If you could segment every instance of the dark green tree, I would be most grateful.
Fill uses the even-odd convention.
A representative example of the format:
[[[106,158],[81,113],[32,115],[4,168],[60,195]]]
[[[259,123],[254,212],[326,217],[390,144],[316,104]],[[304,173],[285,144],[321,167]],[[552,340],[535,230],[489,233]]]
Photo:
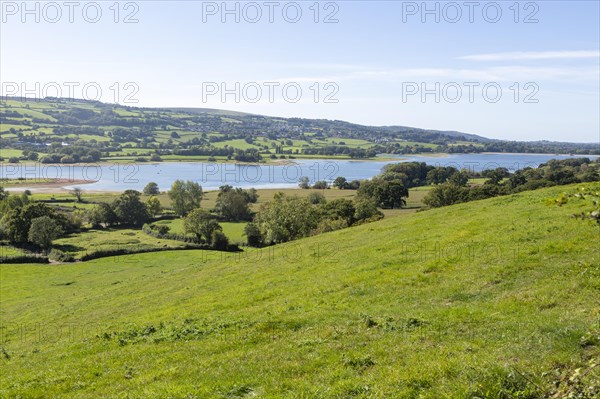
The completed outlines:
[[[144,195],[156,195],[160,194],[160,192],[158,184],[154,182],[150,182],[144,187],[143,192]]]
[[[138,191],[132,190],[127,190],[115,200],[113,204],[114,212],[116,215],[120,224],[131,226],[141,226],[149,220],[149,214],[145,204],[140,199],[141,195]]]
[[[28,234],[28,241],[44,249],[48,249],[51,245],[53,240],[63,235],[63,228],[53,219],[48,216],[41,216],[43,217],[34,218],[31,222]]]
[[[198,239],[208,243],[211,243],[213,231],[222,231],[222,228],[209,212],[200,208],[196,208],[187,215],[184,219],[184,229],[186,233],[194,234]]]

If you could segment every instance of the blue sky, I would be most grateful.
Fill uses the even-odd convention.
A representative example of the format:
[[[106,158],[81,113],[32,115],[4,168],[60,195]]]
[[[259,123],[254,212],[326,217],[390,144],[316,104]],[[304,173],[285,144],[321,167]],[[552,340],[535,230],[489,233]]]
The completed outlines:
[[[36,95],[51,94],[54,81],[66,97],[69,82],[80,84],[73,91],[75,97],[86,97],[81,87],[92,84],[101,89],[100,100],[140,106],[174,106],[222,108],[277,116],[337,119],[372,125],[401,125],[468,132],[501,139],[580,141],[600,141],[600,10],[598,1],[550,1],[528,2],[472,2],[472,9],[463,2],[427,2],[428,14],[424,13],[423,2],[379,1],[297,2],[229,2],[226,6],[235,12],[223,15],[223,2],[140,1],[120,4],[118,17],[112,1],[98,3],[103,15],[96,17],[96,5],[81,1],[73,11],[73,23],[69,22],[68,7],[57,1],[61,15],[46,2],[29,2],[27,7],[34,12],[24,15],[20,2],[2,2],[0,76],[3,94],[26,87]],[[135,23],[124,23],[125,17],[131,13]],[[269,11],[273,11],[273,22],[269,22]],[[332,23],[323,23],[328,14]],[[223,98],[222,89],[231,90]],[[94,89],[86,95],[95,98]]]

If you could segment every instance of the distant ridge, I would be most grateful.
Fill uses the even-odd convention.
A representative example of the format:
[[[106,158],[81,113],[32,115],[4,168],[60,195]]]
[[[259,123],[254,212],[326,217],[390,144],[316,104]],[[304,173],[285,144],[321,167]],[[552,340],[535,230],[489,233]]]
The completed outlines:
[[[217,132],[231,136],[223,140],[251,137],[271,136],[277,139],[293,139],[305,140],[301,132],[318,132],[324,137],[336,139],[349,138],[366,140],[371,142],[384,152],[390,149],[390,144],[403,147],[400,151],[428,152],[432,147],[441,152],[503,152],[600,154],[600,142],[578,143],[542,140],[532,141],[525,141],[494,139],[475,134],[451,130],[439,130],[397,125],[364,125],[336,119],[287,117],[273,116],[213,108],[193,107],[144,107],[113,103],[105,103],[94,100],[48,97],[43,99],[8,96],[0,96],[0,101],[33,102],[45,102],[58,105],[65,109],[87,108],[87,119],[95,116],[88,111],[93,111],[98,115],[109,109],[142,113],[147,112],[155,115],[129,115],[125,117],[117,116],[104,127],[102,119],[94,121],[93,126],[108,130],[116,125],[122,129],[147,128],[146,124],[160,123],[164,126],[171,124],[174,128],[194,133],[207,132]],[[31,122],[54,125],[62,123],[62,128],[76,129],[89,124],[90,120],[73,118],[57,122],[38,114]],[[7,114],[11,107],[1,107],[0,121],[7,125],[22,123]],[[188,122],[181,120],[168,114],[178,114],[187,115]],[[131,139],[139,141],[138,132],[130,131]],[[53,116],[60,118],[60,113]],[[391,148],[393,152],[399,148]],[[31,125],[23,124],[24,128]]]
[[[249,116],[254,114],[236,111],[208,108],[181,107],[162,107],[158,108],[145,108],[147,109],[162,110],[176,112],[180,112],[192,114],[212,114],[228,116]]]

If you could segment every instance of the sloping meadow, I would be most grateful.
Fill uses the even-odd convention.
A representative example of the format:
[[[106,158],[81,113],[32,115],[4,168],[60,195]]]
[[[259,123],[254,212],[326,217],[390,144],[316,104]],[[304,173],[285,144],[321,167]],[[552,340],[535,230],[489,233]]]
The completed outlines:
[[[593,398],[600,380],[600,370],[595,365],[599,354],[600,230],[596,223],[571,217],[590,206],[584,201],[572,201],[560,207],[544,203],[578,186],[566,186],[489,199],[393,218],[272,247],[238,253],[202,251],[176,251],[111,257],[77,264],[47,265],[0,265],[2,333],[0,347],[0,393],[1,397],[130,398],[226,398],[249,397],[274,398],[439,398],[443,397],[532,398],[556,395]]]

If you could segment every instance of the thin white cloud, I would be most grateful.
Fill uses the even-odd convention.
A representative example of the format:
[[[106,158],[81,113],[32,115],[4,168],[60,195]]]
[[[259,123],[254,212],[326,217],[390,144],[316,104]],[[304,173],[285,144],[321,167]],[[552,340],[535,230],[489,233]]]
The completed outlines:
[[[436,68],[379,69],[367,69],[346,73],[341,73],[336,75],[326,74],[319,74],[304,76],[295,76],[273,79],[272,81],[281,83],[292,82],[304,83],[315,82],[332,82],[353,81],[376,82],[413,81],[437,81],[441,80],[450,81],[454,80],[471,81],[489,81],[504,82],[527,81],[590,81],[594,82],[598,80],[598,69],[591,67],[537,67],[507,66],[476,69]]]
[[[496,53],[473,55],[458,57],[459,59],[475,61],[504,61],[527,60],[539,60],[562,59],[600,58],[600,51],[591,51],[584,50],[580,51],[555,51],[533,52],[532,51],[526,52],[512,52]]]

